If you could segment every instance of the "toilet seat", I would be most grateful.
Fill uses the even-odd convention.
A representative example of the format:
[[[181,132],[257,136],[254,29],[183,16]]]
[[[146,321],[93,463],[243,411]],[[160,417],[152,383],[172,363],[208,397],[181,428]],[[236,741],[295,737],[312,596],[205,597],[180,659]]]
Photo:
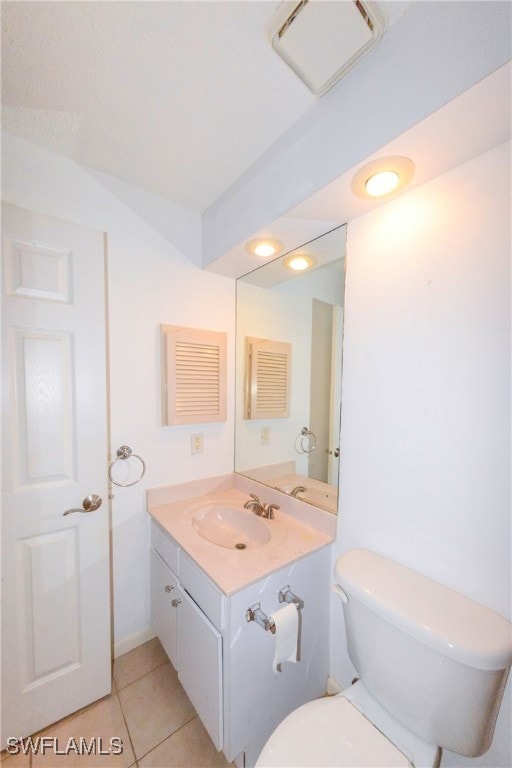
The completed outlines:
[[[411,762],[352,704],[342,695],[315,700],[300,707],[291,713],[276,729],[262,751],[256,764],[256,768],[412,768]]]

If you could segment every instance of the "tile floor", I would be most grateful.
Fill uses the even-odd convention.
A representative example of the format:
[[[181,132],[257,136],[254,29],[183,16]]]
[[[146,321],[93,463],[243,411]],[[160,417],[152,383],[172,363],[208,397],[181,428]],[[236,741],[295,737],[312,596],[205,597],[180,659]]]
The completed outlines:
[[[217,752],[189,700],[157,637],[114,660],[112,694],[37,734],[42,736],[57,737],[59,749],[70,739],[101,737],[103,745],[108,745],[111,737],[120,737],[123,742],[123,754],[99,756],[70,754],[59,756],[50,749],[44,754],[12,756],[2,751],[1,768],[132,768],[227,768],[229,764],[222,753]]]

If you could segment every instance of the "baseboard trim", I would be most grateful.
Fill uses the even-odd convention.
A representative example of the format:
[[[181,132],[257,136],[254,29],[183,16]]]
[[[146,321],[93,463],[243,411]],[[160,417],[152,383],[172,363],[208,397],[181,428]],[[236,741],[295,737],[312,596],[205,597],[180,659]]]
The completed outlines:
[[[143,630],[117,641],[114,644],[114,659],[132,650],[142,644],[154,638],[157,635],[152,627],[148,627]]]

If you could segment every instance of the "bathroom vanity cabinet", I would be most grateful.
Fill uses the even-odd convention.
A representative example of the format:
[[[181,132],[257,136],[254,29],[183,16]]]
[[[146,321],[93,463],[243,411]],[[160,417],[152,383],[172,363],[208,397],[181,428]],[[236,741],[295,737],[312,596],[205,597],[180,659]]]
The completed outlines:
[[[174,667],[183,686],[217,749],[223,751],[228,761],[247,766],[253,766],[264,744],[278,723],[296,707],[325,693],[328,670],[328,625],[330,566],[330,550],[328,546],[314,551],[231,594],[224,593],[163,528],[154,519],[151,523],[151,613],[153,626]],[[282,672],[273,672],[275,637],[253,621],[246,620],[247,609],[259,602],[264,613],[270,614],[279,608],[278,591],[287,586],[305,602],[299,618],[300,638],[300,662],[282,664]],[[243,552],[239,552],[239,568],[243,568]]]

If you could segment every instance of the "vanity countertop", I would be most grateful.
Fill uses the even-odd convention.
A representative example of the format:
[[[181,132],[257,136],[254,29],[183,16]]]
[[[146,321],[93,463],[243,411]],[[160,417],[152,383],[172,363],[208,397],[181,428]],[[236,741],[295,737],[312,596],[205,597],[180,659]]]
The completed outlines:
[[[210,578],[225,595],[230,595],[288,564],[331,543],[333,537],[299,522],[282,510],[275,512],[275,520],[263,520],[274,534],[270,542],[260,547],[238,550],[216,545],[206,540],[193,529],[192,518],[201,505],[214,503],[242,507],[248,499],[248,494],[234,487],[202,496],[149,507],[149,514],[161,526]]]

